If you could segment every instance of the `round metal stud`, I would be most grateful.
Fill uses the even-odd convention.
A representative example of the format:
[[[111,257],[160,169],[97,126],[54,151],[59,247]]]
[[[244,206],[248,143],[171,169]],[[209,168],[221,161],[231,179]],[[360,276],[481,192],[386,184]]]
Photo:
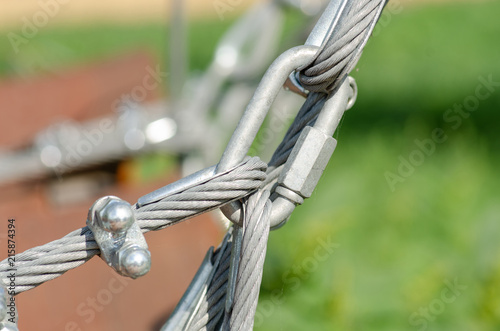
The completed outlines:
[[[125,232],[133,224],[134,220],[134,215],[130,204],[127,202],[117,198],[110,198],[109,202],[97,213],[98,218],[101,225],[104,230],[108,232],[118,233],[117,234]]]
[[[114,196],[107,196],[97,200],[90,209],[87,221],[87,224],[92,232],[101,252],[101,258],[116,271],[122,275],[133,278],[137,278],[146,274],[150,270],[151,264],[151,258],[146,241],[139,226],[135,221],[134,211],[129,203]]]
[[[151,257],[149,251],[145,249],[138,246],[133,245],[119,251],[118,253],[119,267],[122,273],[134,279],[144,275],[150,271],[151,265]]]

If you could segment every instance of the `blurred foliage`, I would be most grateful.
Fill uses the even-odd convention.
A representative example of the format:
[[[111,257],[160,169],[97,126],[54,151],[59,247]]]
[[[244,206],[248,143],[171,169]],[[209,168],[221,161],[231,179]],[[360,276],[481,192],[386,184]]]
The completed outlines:
[[[478,78],[492,75],[496,82],[500,82],[500,45],[497,41],[500,25],[496,17],[500,9],[500,1],[491,1],[483,3],[432,4],[428,6],[405,9],[402,5],[401,13],[390,15],[386,13],[388,24],[377,27],[377,36],[370,39],[355,74],[361,94],[357,105],[359,110],[353,116],[356,122],[363,122],[370,127],[374,124],[392,122],[398,124],[410,117],[428,122],[434,121],[433,125],[442,125],[444,112],[474,93],[479,83]],[[500,93],[496,93],[481,103],[481,107],[466,123],[466,129],[481,128],[482,133],[489,133],[491,138],[496,136],[497,129],[491,116],[498,116],[498,112],[494,111],[500,107]],[[392,95],[386,98],[387,93]]]
[[[500,250],[498,242],[500,236],[499,169],[497,126],[500,91],[495,92],[455,128],[443,117],[446,111],[475,93],[480,77],[492,76],[494,81],[500,82],[499,1],[475,3],[434,3],[424,6],[399,7],[398,13],[385,14],[353,75],[357,79],[359,94],[356,106],[348,112],[336,136],[340,143],[313,197],[296,210],[286,227],[271,233],[256,323],[258,330],[500,330]],[[133,47],[151,49],[165,64],[167,31],[164,26],[101,26],[90,28],[45,29],[18,54],[13,53],[5,35],[0,40],[0,72],[6,76],[33,72],[32,60],[37,60],[48,73],[57,66],[70,66],[81,61],[109,56]],[[190,69],[202,70],[210,61],[218,39],[232,22],[191,22],[189,33]],[[448,139],[425,152],[415,141],[429,141],[435,128],[441,128]],[[285,31],[291,33],[303,24],[300,15],[290,13]],[[387,178],[388,171],[399,177],[392,190]],[[456,292],[445,290],[455,281],[465,287]],[[404,177],[398,170],[404,162],[411,163]],[[333,251],[329,252],[320,243],[335,242]],[[289,47],[295,40],[287,36],[283,47]],[[412,164],[410,159],[420,151],[420,159]]]

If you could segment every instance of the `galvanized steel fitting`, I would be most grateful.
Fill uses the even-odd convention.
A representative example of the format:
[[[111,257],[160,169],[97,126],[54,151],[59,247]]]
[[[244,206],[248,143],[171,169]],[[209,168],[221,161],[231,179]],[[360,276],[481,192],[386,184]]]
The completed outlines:
[[[271,229],[276,229],[284,225],[296,206],[302,204],[305,199],[311,196],[337,145],[337,141],[332,137],[338,126],[345,111],[354,105],[357,95],[357,88],[355,80],[351,77],[347,77],[336,93],[327,99],[314,125],[305,127],[302,131],[286,162],[278,179],[278,185],[275,189],[271,198],[273,205],[271,216]]]
[[[0,321],[2,321],[6,318],[8,309],[7,304],[8,296],[8,292],[6,287],[2,284],[0,284]]]
[[[96,241],[101,251],[101,256],[105,262],[120,274],[134,279],[144,275],[150,270],[151,264],[151,259],[147,244],[139,226],[135,221],[135,217],[131,205],[127,202],[114,196],[107,196],[97,200],[89,210],[87,224],[93,233]]]

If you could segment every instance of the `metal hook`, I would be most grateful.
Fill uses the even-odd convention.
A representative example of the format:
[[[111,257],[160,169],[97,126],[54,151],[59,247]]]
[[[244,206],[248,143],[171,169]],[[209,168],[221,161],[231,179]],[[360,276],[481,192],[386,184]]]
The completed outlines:
[[[330,37],[350,0],[331,0],[306,41],[305,45],[293,48],[285,52],[276,59],[266,72],[230,140],[215,171],[217,173],[224,171],[240,162],[245,157],[259,130],[275,97],[284,84],[295,92],[305,96],[308,92],[298,83],[294,74],[311,63]],[[353,79],[349,77],[347,87],[342,87],[326,102],[340,105],[341,114],[353,105],[357,90]],[[273,226],[283,223],[284,219],[288,218],[296,204],[301,203],[301,199],[297,197],[293,198],[281,189],[281,193],[288,196],[287,202],[294,201],[293,208],[287,203],[280,202],[284,196],[277,198],[276,205],[288,205],[288,207],[273,207],[276,221],[271,220]],[[221,210],[229,220],[236,224],[242,223],[241,203],[236,201],[223,206]]]
[[[224,172],[237,164],[243,160],[247,154],[273,102],[284,83],[292,71],[309,63],[316,54],[318,47],[314,46],[299,46],[288,50],[282,54],[273,62],[264,75],[254,95],[250,101],[227,146],[216,169],[215,173]],[[241,222],[241,203],[235,202],[222,207],[221,210],[232,222],[237,224]]]

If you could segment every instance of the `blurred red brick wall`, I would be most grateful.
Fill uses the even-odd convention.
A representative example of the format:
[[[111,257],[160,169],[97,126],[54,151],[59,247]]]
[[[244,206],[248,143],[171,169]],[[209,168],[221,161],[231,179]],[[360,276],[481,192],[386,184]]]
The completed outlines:
[[[0,123],[0,148],[5,149],[11,149],[29,144],[36,133],[58,120],[69,119],[84,120],[113,112],[113,108],[122,95],[131,93],[132,89],[137,86],[142,86],[143,80],[157,65],[151,56],[147,53],[140,52],[119,56],[109,60],[58,73],[54,73],[49,76],[27,79],[17,78],[0,81],[0,115],[2,119]],[[142,101],[149,101],[157,98],[160,90],[148,90]]]

